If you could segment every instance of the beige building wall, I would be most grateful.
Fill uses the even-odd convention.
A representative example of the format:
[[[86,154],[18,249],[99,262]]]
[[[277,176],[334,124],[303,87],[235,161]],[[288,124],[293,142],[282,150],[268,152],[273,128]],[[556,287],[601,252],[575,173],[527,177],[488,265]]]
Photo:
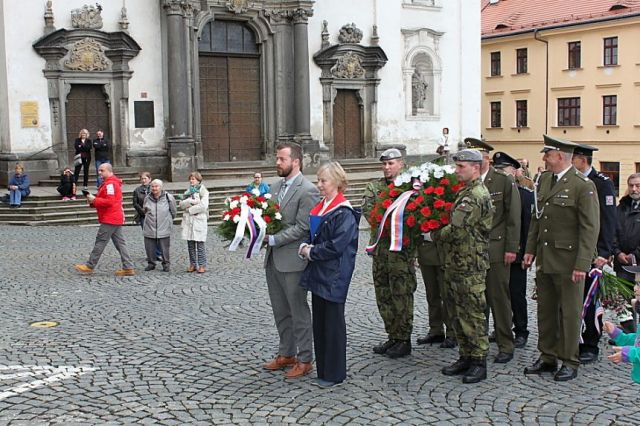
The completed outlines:
[[[638,44],[640,37],[640,18],[621,20],[612,20],[599,24],[579,25],[490,39],[484,38],[482,44],[483,99],[482,106],[482,125],[484,138],[498,150],[506,151],[512,156],[529,158],[533,170],[542,164],[540,150],[544,133],[577,142],[590,144],[599,148],[594,157],[594,166],[599,170],[605,169],[603,162],[619,164],[620,192],[626,191],[626,178],[640,167],[638,151],[640,139],[640,51]],[[558,126],[557,99],[567,97],[580,97],[580,126]],[[618,37],[618,65],[603,66],[603,39],[607,37]],[[617,95],[617,119],[615,125],[603,125],[603,96]],[[581,68],[568,70],[568,42],[581,41]],[[516,107],[514,102],[525,98],[528,102],[528,127],[516,128]],[[520,48],[528,48],[528,73],[516,75],[516,50]],[[501,101],[502,121],[500,128],[491,128],[490,102]],[[501,77],[490,77],[490,55],[497,51],[501,52]],[[547,44],[548,48],[548,72],[547,67]]]

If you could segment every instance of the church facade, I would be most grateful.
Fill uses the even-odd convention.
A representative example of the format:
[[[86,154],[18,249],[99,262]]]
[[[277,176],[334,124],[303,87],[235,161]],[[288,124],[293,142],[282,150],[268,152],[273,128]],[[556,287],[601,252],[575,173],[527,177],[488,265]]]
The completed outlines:
[[[101,128],[112,142],[111,156],[115,166],[149,170],[180,181],[195,169],[231,163],[273,162],[275,147],[281,141],[296,141],[304,146],[305,164],[314,165],[326,159],[374,158],[390,146],[400,147],[410,155],[434,154],[444,127],[449,129],[449,143],[455,146],[464,136],[480,134],[480,8],[463,5],[463,1],[425,0],[277,0],[117,0],[102,4],[86,4],[81,0],[27,0],[20,2],[0,0],[0,182],[5,182],[17,161],[23,162],[34,181],[47,176],[72,163],[74,141],[81,129],[88,129],[92,136]]]

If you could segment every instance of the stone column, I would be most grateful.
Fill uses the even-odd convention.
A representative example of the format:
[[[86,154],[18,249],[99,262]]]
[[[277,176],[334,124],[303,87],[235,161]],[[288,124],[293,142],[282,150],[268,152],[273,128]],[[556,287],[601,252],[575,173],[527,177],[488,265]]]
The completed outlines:
[[[293,14],[294,34],[294,74],[295,94],[294,98],[295,118],[295,134],[303,139],[310,139],[310,94],[309,71],[308,27],[308,18],[313,14],[312,10],[300,8],[295,10]]]
[[[169,121],[167,131],[171,169],[171,181],[186,180],[190,172],[195,169],[195,145],[189,115],[189,91],[188,66],[190,47],[187,37],[187,19],[192,12],[190,4],[180,0],[165,0],[163,5],[166,14],[167,42],[167,48],[166,57],[167,65]]]

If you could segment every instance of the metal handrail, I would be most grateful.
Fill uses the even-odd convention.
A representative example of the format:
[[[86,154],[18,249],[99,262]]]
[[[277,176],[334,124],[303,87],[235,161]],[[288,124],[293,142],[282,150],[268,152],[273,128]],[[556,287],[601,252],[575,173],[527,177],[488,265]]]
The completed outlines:
[[[51,149],[59,145],[64,145],[67,143],[65,142],[61,142],[54,144],[43,149],[35,153],[34,153],[23,159],[21,160],[24,161],[28,160],[41,153],[51,148]]]

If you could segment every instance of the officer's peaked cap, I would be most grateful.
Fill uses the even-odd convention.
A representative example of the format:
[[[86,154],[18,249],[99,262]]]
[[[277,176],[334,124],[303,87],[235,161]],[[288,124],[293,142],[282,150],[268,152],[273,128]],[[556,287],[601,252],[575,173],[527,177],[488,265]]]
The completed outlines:
[[[578,146],[579,145],[570,141],[550,136],[545,134],[543,135],[544,141],[544,146],[541,152],[545,152],[553,150],[556,150],[569,153],[573,153]]]
[[[521,168],[521,164],[515,159],[506,153],[498,151],[498,152],[494,153],[493,158],[493,163],[494,167],[499,168],[509,166],[513,167],[517,169]]]
[[[493,146],[480,139],[469,137],[468,137],[464,139],[465,144],[468,149],[475,149],[477,150],[489,152],[494,150]]]

